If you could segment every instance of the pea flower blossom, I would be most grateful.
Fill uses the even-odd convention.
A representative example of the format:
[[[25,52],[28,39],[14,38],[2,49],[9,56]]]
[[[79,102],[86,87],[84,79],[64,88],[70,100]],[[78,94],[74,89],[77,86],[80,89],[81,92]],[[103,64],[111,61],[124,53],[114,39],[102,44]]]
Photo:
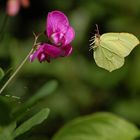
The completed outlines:
[[[23,6],[25,8],[29,7],[30,3],[30,1],[28,0],[8,0],[7,3],[7,8],[6,6],[7,10],[7,14],[10,16],[15,16],[19,11],[21,6]]]
[[[69,56],[72,52],[72,47],[70,44],[74,38],[75,37],[75,33],[73,28],[71,27],[67,18],[62,12],[58,11],[53,11],[48,13],[46,24],[46,29],[45,34],[48,38],[50,42],[51,43],[40,43],[35,50],[30,56],[29,58],[32,63],[36,57],[41,62],[46,61],[50,62],[51,59],[56,59],[54,58]]]

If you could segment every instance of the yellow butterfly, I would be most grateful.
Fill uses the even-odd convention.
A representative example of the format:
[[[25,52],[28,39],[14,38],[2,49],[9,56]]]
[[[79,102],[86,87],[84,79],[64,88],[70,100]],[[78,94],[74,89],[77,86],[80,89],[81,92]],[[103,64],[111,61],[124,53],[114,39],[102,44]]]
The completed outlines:
[[[93,56],[97,65],[111,72],[112,71],[117,69],[123,66],[124,62],[124,58],[130,54],[130,53],[140,42],[133,34],[127,33],[106,33],[100,36],[98,32],[95,36],[91,38],[92,43],[90,45],[94,50]],[[98,31],[98,28],[97,29]]]

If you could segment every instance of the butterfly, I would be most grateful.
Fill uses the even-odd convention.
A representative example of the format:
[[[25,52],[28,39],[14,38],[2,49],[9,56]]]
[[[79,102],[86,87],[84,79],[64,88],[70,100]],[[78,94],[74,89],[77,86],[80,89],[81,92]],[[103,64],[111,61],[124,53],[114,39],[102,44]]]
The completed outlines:
[[[119,68],[122,67],[125,61],[125,59],[124,58],[130,54],[130,53],[140,42],[137,38],[137,37],[132,34],[128,33],[123,33],[125,32],[120,33],[116,33],[112,32],[113,33],[107,33],[100,35],[99,36],[99,31],[97,26],[97,34],[91,38],[92,43],[89,45],[91,46],[90,48],[94,50],[93,56],[97,65],[100,67],[105,69],[109,71],[110,72]]]

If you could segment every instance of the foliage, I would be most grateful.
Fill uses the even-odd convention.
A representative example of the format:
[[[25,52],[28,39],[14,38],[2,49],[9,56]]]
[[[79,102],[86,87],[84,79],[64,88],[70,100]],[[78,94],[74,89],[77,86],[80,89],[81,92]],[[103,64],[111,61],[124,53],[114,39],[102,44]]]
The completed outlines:
[[[46,84],[30,99],[24,103],[22,104],[18,101],[20,100],[18,97],[14,96],[7,95],[5,96],[0,96],[0,139],[3,140],[14,140],[14,138],[15,138],[29,130],[36,125],[40,124],[41,123],[46,119],[47,119],[49,113],[49,109],[48,108],[44,108],[37,112],[31,115],[31,117],[23,122],[19,125],[17,125],[22,119],[24,117],[28,115],[26,114],[30,112],[29,110],[38,100],[43,98],[47,95],[51,93],[55,90],[57,86],[57,82],[55,81],[51,81]],[[45,90],[47,87],[48,91]]]
[[[108,113],[97,113],[92,115],[91,115],[84,117],[83,117],[76,119],[68,124],[64,127],[54,136],[53,140],[75,140],[79,139],[84,140],[119,140],[132,140],[139,136],[140,134],[139,130],[134,126],[126,121],[112,114]]]

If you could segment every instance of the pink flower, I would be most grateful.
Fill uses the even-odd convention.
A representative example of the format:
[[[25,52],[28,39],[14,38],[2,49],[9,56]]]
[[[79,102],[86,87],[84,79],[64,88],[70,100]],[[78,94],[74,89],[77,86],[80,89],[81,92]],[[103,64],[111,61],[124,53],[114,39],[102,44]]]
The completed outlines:
[[[20,8],[20,6],[26,7],[25,8],[29,6],[30,2],[29,4],[29,0],[8,0],[7,3],[7,14],[10,16],[14,16],[19,12]]]
[[[74,38],[75,37],[75,33],[73,28],[71,27],[67,18],[62,12],[58,11],[53,11],[49,13],[47,17],[46,28],[46,35],[49,39],[51,43],[52,44],[45,43],[41,43],[33,53],[33,54],[30,55],[30,59],[31,63],[37,57],[40,62],[44,61],[46,61],[50,62],[50,60],[56,58],[60,57],[69,56],[72,52],[72,47],[70,44]]]
[[[7,5],[7,12],[9,16],[15,16],[18,12],[20,8],[20,5],[19,0],[8,0]]]
[[[19,0],[21,1],[21,5],[25,8],[29,7],[30,3],[30,1],[28,0]]]

